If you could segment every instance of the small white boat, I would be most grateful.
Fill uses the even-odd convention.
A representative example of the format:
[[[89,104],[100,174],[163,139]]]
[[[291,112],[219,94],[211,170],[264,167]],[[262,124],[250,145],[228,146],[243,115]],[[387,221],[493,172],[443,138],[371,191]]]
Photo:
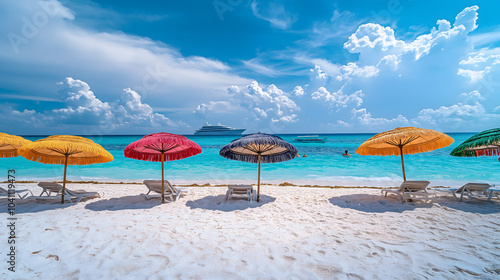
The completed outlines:
[[[321,138],[317,135],[307,135],[305,136],[297,136],[296,140],[295,138],[294,140],[297,142],[301,142],[316,143],[322,143],[326,142],[326,137]]]

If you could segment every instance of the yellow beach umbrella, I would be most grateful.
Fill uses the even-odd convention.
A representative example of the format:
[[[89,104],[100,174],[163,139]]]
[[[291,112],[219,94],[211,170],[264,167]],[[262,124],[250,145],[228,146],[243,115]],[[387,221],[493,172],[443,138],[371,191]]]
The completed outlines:
[[[61,135],[56,135],[35,141],[30,144],[25,145],[18,150],[19,154],[29,160],[40,162],[46,164],[64,164],[64,174],[61,204],[65,203],[64,202],[65,187],[66,181],[67,165],[88,165],[98,163],[103,163],[111,161],[114,159],[112,155],[101,146],[89,139],[77,136]]]
[[[404,181],[406,181],[403,154],[413,154],[427,152],[448,146],[454,142],[454,139],[443,133],[429,129],[423,129],[415,127],[399,127],[392,130],[377,134],[369,139],[359,146],[356,152],[361,155],[375,155],[386,156],[390,155],[401,156],[402,169],[403,173]]]
[[[19,136],[11,135],[4,133],[0,133],[0,158],[3,158],[16,157],[20,154],[18,154],[18,149],[24,145],[31,143],[33,142],[24,138]]]

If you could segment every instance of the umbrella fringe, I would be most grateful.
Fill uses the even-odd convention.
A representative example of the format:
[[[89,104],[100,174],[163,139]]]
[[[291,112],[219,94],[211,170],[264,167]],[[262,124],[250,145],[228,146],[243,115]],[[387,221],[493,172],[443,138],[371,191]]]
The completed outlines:
[[[500,148],[493,148],[489,147],[484,149],[479,148],[483,146],[486,147],[492,145],[500,145],[500,128],[496,128],[481,132],[471,137],[462,143],[453,150],[449,155],[460,157],[472,157],[485,155],[488,156],[493,156],[500,155]]]
[[[36,151],[40,149],[55,149],[71,151],[77,151],[81,153],[91,154],[90,156],[80,157],[74,157],[70,156],[68,159],[68,165],[86,165],[98,163],[103,163],[111,161],[114,159],[112,155],[101,146],[89,139],[76,136],[60,135],[46,137],[48,138],[38,140],[29,144],[25,145],[18,150],[19,154],[29,160],[39,162],[46,164],[64,164],[65,160],[65,155],[46,155]]]
[[[222,148],[219,153],[223,157],[228,159],[254,163],[258,163],[258,156],[254,154],[242,154],[233,152],[232,149],[242,147],[249,145],[273,145],[286,148],[287,150],[280,153],[269,155],[261,155],[261,163],[276,163],[290,160],[295,158],[298,152],[294,146],[277,136],[261,133],[256,133],[247,135],[233,141]]]
[[[19,155],[17,151],[13,150],[14,151],[3,151],[0,155],[0,157],[4,158],[17,157]]]
[[[124,153],[125,157],[146,161],[161,162],[161,153],[157,152],[137,151],[136,148],[143,148],[146,146],[156,146],[160,144],[174,145],[178,145],[185,148],[185,149],[171,153],[167,152],[164,153],[164,161],[171,161],[183,159],[203,152],[200,146],[194,142],[181,135],[162,132],[160,133],[155,133],[147,135],[140,139],[130,144],[125,148]]]
[[[253,134],[250,134],[234,140],[230,142],[230,143],[223,147],[223,149],[230,149],[243,146],[252,144],[259,145],[274,145],[281,146],[289,148],[294,148],[292,145],[285,141],[281,138],[277,136],[261,133],[257,133]]]
[[[161,132],[163,133],[155,133],[147,135],[140,139],[128,145],[132,148],[141,146],[154,145],[159,143],[172,144],[177,144],[190,147],[193,142],[185,137],[181,135],[171,134],[172,133],[167,133]]]
[[[20,136],[12,135],[6,133],[2,133],[0,132],[1,145],[2,144],[12,145],[15,146],[20,146],[18,147],[28,144],[33,142],[24,138]]]
[[[0,133],[0,146],[11,146],[11,148],[5,149],[0,150],[0,158],[5,158],[16,157],[19,155],[17,151],[22,146],[33,142],[22,137],[5,133]]]
[[[296,152],[286,152],[286,153],[270,155],[262,155],[261,158],[261,163],[275,163],[287,161],[295,158],[297,154]],[[253,163],[258,163],[258,156],[254,155],[246,155],[238,154],[230,152],[223,154],[221,151],[220,155],[228,159],[246,162]]]
[[[476,151],[476,155],[479,156],[496,156],[500,155],[500,149],[484,149],[486,150],[482,150]]]
[[[157,162],[161,161],[161,154],[146,153],[142,153],[128,150],[125,156],[129,158],[138,159],[136,160],[150,161]],[[164,161],[171,161],[183,159],[199,153],[199,149],[188,149],[183,151],[172,154],[165,153],[164,157]]]
[[[400,151],[397,146],[383,147],[373,147],[373,145],[385,143],[392,141],[398,142],[401,139],[406,139],[413,136],[426,137],[432,136],[433,138],[424,143],[420,143],[417,145],[413,145],[410,143],[404,146],[403,150],[403,154],[414,154],[431,151],[448,146],[454,142],[453,138],[443,133],[434,130],[411,127],[402,127],[377,134],[364,142],[357,148],[356,153],[363,155],[390,156],[400,156]]]

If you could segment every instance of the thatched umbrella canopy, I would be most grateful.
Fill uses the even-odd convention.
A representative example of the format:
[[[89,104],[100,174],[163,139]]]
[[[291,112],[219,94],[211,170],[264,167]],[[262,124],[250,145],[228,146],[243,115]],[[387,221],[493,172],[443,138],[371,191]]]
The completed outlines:
[[[434,130],[417,128],[415,127],[399,127],[392,130],[377,134],[369,139],[359,146],[356,152],[361,155],[372,155],[389,156],[387,155],[401,156],[402,169],[404,179],[406,182],[403,154],[413,154],[427,152],[448,146],[454,142],[454,139],[443,133]]]
[[[489,156],[496,156],[500,155],[500,128],[496,128],[494,129],[486,130],[475,135],[471,137],[462,143],[453,150],[449,155],[460,157],[466,157]]]
[[[39,162],[46,164],[64,164],[64,174],[61,204],[65,203],[64,202],[65,189],[67,169],[67,165],[87,165],[108,162],[114,160],[113,156],[100,145],[87,138],[75,136],[63,135],[55,135],[44,138],[23,146],[18,150],[19,154],[29,160]]]
[[[261,163],[273,163],[287,161],[295,158],[297,154],[297,150],[294,146],[277,136],[261,133],[257,133],[253,134],[250,134],[237,139],[226,145],[220,150],[219,154],[224,157],[233,160],[248,162],[253,163],[258,163],[258,181],[257,202],[260,198],[260,167]]]
[[[162,203],[165,203],[164,192],[164,161],[170,161],[183,159],[201,153],[202,149],[199,145],[183,136],[175,134],[161,132],[147,135],[140,139],[130,144],[125,148],[124,153],[125,157],[146,161],[161,162],[162,174]]]
[[[18,149],[24,145],[31,143],[33,142],[24,138],[19,136],[11,135],[4,133],[0,133],[0,158],[3,158],[16,157],[20,154],[18,154]]]

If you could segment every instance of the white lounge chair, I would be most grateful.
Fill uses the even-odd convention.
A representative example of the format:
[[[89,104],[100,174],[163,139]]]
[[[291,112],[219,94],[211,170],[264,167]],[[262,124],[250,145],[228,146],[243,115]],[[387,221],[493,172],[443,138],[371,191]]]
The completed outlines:
[[[464,195],[468,201],[472,199],[480,199],[482,198],[490,201],[493,195],[496,195],[494,191],[488,190],[492,185],[484,183],[468,183],[459,188],[447,189],[436,189],[437,191],[451,193],[456,201],[463,201]]]
[[[16,193],[20,199],[25,199],[30,193],[32,197],[33,196],[34,196],[30,189],[12,190],[7,190],[1,187],[0,188],[0,196],[15,197]],[[23,194],[24,192],[24,195],[20,195]]]
[[[431,183],[428,181],[405,181],[400,185],[398,189],[382,189],[381,191],[383,195],[385,191],[385,198],[390,193],[396,194],[401,203],[405,202],[409,200],[424,199],[429,199],[434,195],[427,191],[427,186]]]
[[[66,194],[68,194],[72,197],[77,197],[76,202],[76,203],[80,202],[81,199],[86,198],[92,198],[99,197],[100,199],[101,195],[97,192],[91,192],[83,190],[71,190],[66,188]]]
[[[52,196],[53,193],[55,193],[54,196],[57,196],[61,194],[63,186],[55,182],[39,182],[38,185],[40,187],[43,189],[41,194],[39,195],[42,196],[45,194],[47,196]]]
[[[233,197],[242,197],[240,196],[246,197],[249,201],[253,201],[254,192],[253,189],[252,185],[228,185],[228,189],[226,193],[226,200],[230,200]]]
[[[149,190],[147,194],[141,194],[148,200],[154,198],[161,198],[162,186],[162,180],[144,180],[143,182]],[[169,181],[165,180],[164,181],[165,198],[166,197],[170,198],[171,201],[175,201],[179,198],[181,194],[185,194],[189,193],[189,189],[185,188],[175,187],[171,185]],[[151,191],[155,193],[150,195]]]
[[[61,198],[63,186],[55,182],[41,182],[37,185],[43,189],[41,195],[35,198],[38,200],[56,200]],[[76,203],[80,202],[84,198],[88,198],[101,197],[99,193],[95,192],[88,192],[84,190],[71,190],[65,187],[65,200],[67,200],[71,203],[73,203],[72,198],[74,198]]]
[[[491,198],[494,198],[495,197],[500,200],[500,190],[496,189],[490,189],[490,194]]]

